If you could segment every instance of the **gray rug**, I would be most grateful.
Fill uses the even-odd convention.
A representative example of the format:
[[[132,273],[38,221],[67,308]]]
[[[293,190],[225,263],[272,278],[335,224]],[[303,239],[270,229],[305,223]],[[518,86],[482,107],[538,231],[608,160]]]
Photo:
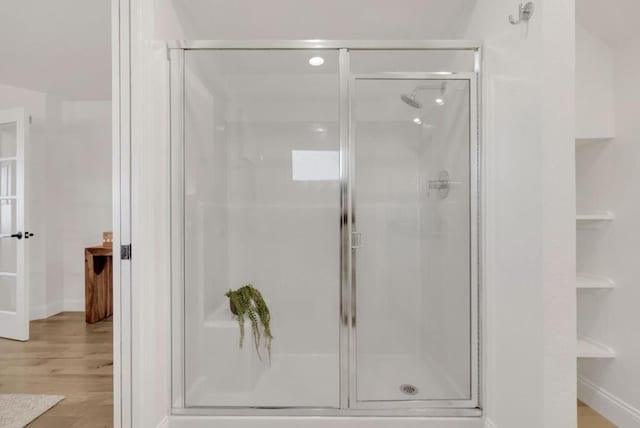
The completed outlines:
[[[63,396],[53,395],[10,394],[0,394],[0,427],[5,428],[22,428],[47,411],[54,406],[64,398]]]

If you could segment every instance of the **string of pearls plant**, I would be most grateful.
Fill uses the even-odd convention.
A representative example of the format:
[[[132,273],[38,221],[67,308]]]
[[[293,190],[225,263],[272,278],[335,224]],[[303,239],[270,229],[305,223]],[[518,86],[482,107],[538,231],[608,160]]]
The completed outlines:
[[[245,318],[248,318],[251,324],[255,348],[259,359],[262,361],[262,357],[260,353],[260,343],[264,337],[264,346],[268,355],[269,361],[271,361],[271,343],[273,338],[270,327],[270,311],[259,290],[255,288],[252,284],[248,284],[236,290],[229,290],[225,294],[229,299],[231,312],[236,316],[239,324],[240,334],[240,348],[242,348],[245,334]],[[262,331],[261,333],[260,324],[262,325]]]

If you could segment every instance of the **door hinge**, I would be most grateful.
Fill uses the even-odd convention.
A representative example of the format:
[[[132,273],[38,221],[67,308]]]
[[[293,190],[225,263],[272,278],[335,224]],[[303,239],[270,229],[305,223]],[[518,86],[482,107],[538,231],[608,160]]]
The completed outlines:
[[[121,257],[120,255],[121,260],[130,260],[131,258],[131,244],[126,244],[128,245],[121,245]]]

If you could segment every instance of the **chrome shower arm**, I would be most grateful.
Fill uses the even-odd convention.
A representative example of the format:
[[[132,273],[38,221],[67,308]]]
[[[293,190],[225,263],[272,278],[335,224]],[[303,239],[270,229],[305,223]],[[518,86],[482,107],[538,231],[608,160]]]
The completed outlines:
[[[446,83],[444,81],[439,87],[435,87],[426,85],[421,85],[417,86],[412,90],[411,95],[414,96],[416,95],[418,91],[429,90],[438,90],[442,92],[440,93],[444,93]]]

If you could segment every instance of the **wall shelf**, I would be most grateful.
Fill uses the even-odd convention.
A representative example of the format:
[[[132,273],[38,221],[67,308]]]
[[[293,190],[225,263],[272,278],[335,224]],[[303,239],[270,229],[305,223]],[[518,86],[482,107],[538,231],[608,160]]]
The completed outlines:
[[[579,222],[608,221],[611,221],[615,219],[615,215],[612,212],[607,211],[598,213],[576,214],[576,220]]]
[[[576,279],[576,285],[578,289],[610,289],[615,288],[615,282],[609,278],[593,275],[586,273],[578,273]]]
[[[615,353],[612,349],[607,346],[603,345],[588,338],[578,338],[577,343],[577,358],[591,358],[604,359],[615,358]]]

